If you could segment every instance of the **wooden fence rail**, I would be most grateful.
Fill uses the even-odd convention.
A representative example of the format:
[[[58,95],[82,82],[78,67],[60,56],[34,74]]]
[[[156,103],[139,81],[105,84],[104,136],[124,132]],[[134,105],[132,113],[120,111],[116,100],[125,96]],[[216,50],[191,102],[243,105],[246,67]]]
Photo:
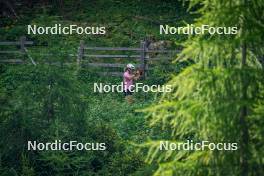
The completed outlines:
[[[141,51],[141,48],[134,48],[120,47],[86,47],[83,49],[92,50],[96,50],[111,51]]]
[[[83,63],[86,65],[97,67],[101,67],[116,68],[125,68],[126,64],[120,64],[106,63]],[[134,66],[138,67],[141,65],[137,64]]]
[[[99,58],[139,58],[142,56],[138,55],[89,55],[85,54],[82,56],[86,57]]]
[[[79,44],[78,50],[77,65],[80,66],[100,67],[111,68],[125,68],[126,64],[101,63],[97,61],[96,63],[86,63],[85,61],[90,60],[87,58],[103,59],[108,58],[127,59],[128,64],[132,58],[135,62],[137,59],[140,64],[135,65],[139,68],[144,71],[142,72],[145,73],[141,76],[145,79],[147,70],[149,70],[148,65],[148,61],[150,60],[154,61],[155,60],[161,60],[161,58],[150,58],[148,55],[151,53],[169,53],[173,54],[179,52],[176,50],[149,50],[146,45],[146,41],[142,41],[140,42],[140,46],[139,48],[131,47],[95,47],[85,46],[84,42],[80,40],[80,46]],[[134,53],[132,54],[91,54],[87,53],[90,51],[129,51]],[[119,76],[123,74],[120,72],[99,72],[103,75]]]
[[[21,45],[21,40],[19,41],[14,42],[10,41],[6,41],[0,42],[0,45]],[[25,41],[24,44],[27,45],[33,45],[33,42],[31,41]]]
[[[27,45],[33,45],[33,42],[31,41],[26,41],[26,37],[22,36],[19,41],[6,41],[0,42],[0,45],[3,46],[12,46],[10,45],[16,46],[20,46],[20,49],[18,50],[14,50],[0,51],[0,54],[16,54],[23,55],[21,56],[27,55],[33,65],[37,65],[36,64],[32,58],[28,53],[26,46]],[[5,63],[20,64],[24,62],[23,60],[19,59],[0,59],[0,63]]]
[[[144,80],[145,79],[147,71],[150,70],[148,63],[150,61],[155,61],[160,60],[164,58],[153,58],[149,56],[153,53],[157,53],[155,54],[161,53],[174,54],[179,52],[179,50],[152,50],[148,49],[146,45],[146,41],[141,41],[139,48],[133,47],[91,47],[85,45],[84,41],[80,41],[77,54],[66,54],[71,57],[77,57],[77,68],[85,66],[93,67],[114,68],[125,68],[127,64],[117,63],[110,63],[98,62],[98,59],[118,59],[127,60],[127,63],[131,63],[131,61],[136,61],[139,63],[134,65],[144,71],[142,76]],[[20,46],[20,50],[12,50],[0,51],[0,54],[16,54],[27,55],[33,65],[37,65],[33,59],[29,54],[26,47],[28,45],[33,45],[33,41],[26,41],[26,37],[20,37],[20,41],[6,41],[0,42],[0,46],[9,46],[13,45],[16,46]],[[0,63],[24,63],[24,61],[20,59],[0,59]],[[115,72],[97,72],[102,75],[118,76],[122,75],[122,72],[118,72],[114,71]],[[115,54],[112,53],[102,54],[91,54],[90,51],[115,51]],[[38,56],[52,56],[55,54],[49,53],[39,53]],[[119,51],[127,51],[131,54],[116,54]],[[97,62],[91,62],[90,59],[92,58],[97,59]],[[61,55],[59,53],[54,55]],[[167,61],[169,58],[165,58]],[[69,62],[65,64],[70,64]]]

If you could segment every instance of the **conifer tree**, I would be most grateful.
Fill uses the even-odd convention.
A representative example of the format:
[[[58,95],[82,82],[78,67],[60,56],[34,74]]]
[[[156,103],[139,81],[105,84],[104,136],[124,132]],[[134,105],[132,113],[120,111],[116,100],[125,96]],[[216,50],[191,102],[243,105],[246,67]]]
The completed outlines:
[[[144,110],[148,115],[150,119],[150,125],[159,127],[162,123],[162,130],[166,130],[169,135],[167,139],[154,140],[143,145],[149,147],[149,151],[147,157],[147,162],[159,162],[159,167],[155,174],[158,175],[240,175],[244,176],[251,175],[263,175],[263,148],[264,144],[263,139],[263,129],[264,89],[263,66],[261,63],[263,56],[264,47],[263,42],[264,36],[263,27],[264,15],[263,17],[264,0],[258,0],[252,1],[244,0],[191,0],[189,3],[189,9],[199,9],[195,11],[201,16],[194,23],[195,27],[204,24],[212,26],[238,27],[238,33],[235,35],[207,35],[209,34],[191,36],[184,44],[184,49],[180,54],[177,61],[187,60],[191,58],[196,62],[167,83],[173,85],[173,91],[163,95],[158,104]],[[233,151],[217,150],[199,150],[183,151],[159,150],[160,144],[160,140],[169,140],[170,142],[177,143],[185,142],[187,139],[197,143],[206,140],[215,143],[224,142],[237,143],[238,149]]]

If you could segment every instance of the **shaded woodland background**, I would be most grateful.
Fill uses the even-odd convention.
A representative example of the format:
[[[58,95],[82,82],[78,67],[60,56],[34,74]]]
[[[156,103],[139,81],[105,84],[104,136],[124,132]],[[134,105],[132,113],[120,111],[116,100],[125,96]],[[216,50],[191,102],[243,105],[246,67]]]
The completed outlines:
[[[70,60],[68,54],[77,53],[76,49],[81,39],[90,46],[138,46],[140,40],[147,39],[153,42],[164,40],[172,42],[174,48],[184,50],[175,58],[173,63],[161,63],[150,72],[150,77],[143,83],[150,84],[173,84],[173,92],[163,95],[136,93],[136,104],[129,105],[124,102],[122,94],[115,93],[107,94],[93,93],[93,82],[119,83],[122,78],[100,77],[90,69],[84,68],[77,70],[75,65],[67,66],[57,66],[46,64],[30,65],[0,65],[0,171],[0,175],[169,175],[245,175],[263,175],[263,148],[264,102],[263,51],[264,27],[263,0],[247,1],[248,0],[222,1],[197,0],[189,1],[123,1],[111,0],[87,1],[83,0],[51,1],[1,1],[0,41],[14,41],[25,35],[28,40],[34,41],[34,46],[28,48],[30,54],[38,63],[59,61],[64,62]],[[183,26],[186,22],[198,25],[207,24],[214,26],[238,26],[240,34],[232,36],[187,36],[175,35],[159,36],[159,24],[168,24],[174,26]],[[98,26],[103,24],[107,29],[106,36],[72,35],[26,35],[26,24],[36,24],[42,26],[49,26],[55,23]],[[160,139],[172,142],[185,141],[190,138],[195,141],[208,140],[215,142],[238,142],[239,150],[234,152],[218,151],[185,151],[173,152],[157,150]],[[65,141],[74,140],[86,142],[107,142],[107,151],[90,151],[27,151],[27,140],[35,140],[42,142],[49,142],[58,139]],[[1,59],[16,58],[24,56],[1,54]],[[47,53],[53,56],[42,55]],[[1,46],[2,49],[9,49]]]

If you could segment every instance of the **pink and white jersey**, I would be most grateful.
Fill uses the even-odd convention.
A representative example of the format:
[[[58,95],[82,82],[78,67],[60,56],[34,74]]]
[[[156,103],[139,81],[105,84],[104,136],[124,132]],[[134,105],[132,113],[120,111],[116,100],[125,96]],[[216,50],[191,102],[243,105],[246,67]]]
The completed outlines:
[[[133,85],[133,81],[132,74],[130,74],[127,70],[123,75],[123,86],[125,87],[123,87],[125,91],[130,90],[131,90],[131,86]]]

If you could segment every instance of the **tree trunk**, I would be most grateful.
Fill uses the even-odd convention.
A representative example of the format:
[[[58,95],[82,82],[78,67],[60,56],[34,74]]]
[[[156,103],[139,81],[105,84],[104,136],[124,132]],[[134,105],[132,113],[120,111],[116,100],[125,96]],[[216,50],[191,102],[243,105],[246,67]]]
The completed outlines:
[[[246,118],[247,118],[248,113],[248,109],[246,105],[242,105],[240,109],[240,119],[241,137],[241,160],[240,158],[241,166],[241,176],[248,176],[249,170],[248,166],[249,154],[249,134],[247,122]],[[247,93],[248,85],[246,78],[247,78],[246,73],[243,69],[245,69],[246,65],[246,45],[244,42],[242,45],[242,62],[241,66],[242,70],[241,78],[242,88],[242,101],[245,102],[246,102],[247,97]]]

